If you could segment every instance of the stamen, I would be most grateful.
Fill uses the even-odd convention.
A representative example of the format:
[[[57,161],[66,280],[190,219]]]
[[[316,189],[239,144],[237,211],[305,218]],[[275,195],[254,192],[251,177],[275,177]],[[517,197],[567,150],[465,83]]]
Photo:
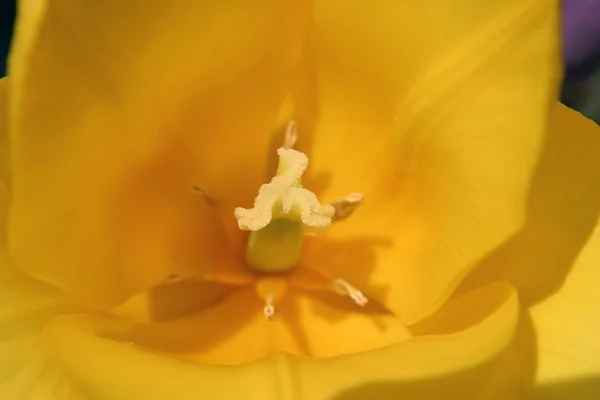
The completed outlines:
[[[175,272],[170,274],[166,277],[162,283],[162,285],[168,285],[178,283],[184,281],[203,281],[210,280],[214,274],[213,270],[206,268],[204,269],[198,270],[192,273],[188,273],[184,274]]]
[[[193,272],[180,273],[174,272],[166,276],[160,285],[169,285],[184,282],[214,282],[231,286],[247,286],[254,283],[256,279],[254,275],[246,270],[239,262],[236,257],[231,259],[221,259],[221,262],[213,268],[200,268]]]
[[[360,306],[364,306],[367,304],[368,300],[360,291],[351,285],[346,281],[339,278],[335,278],[331,283],[331,287],[333,291],[340,295],[345,296],[349,296],[354,302]]]
[[[331,204],[321,204],[315,193],[303,187],[302,177],[308,166],[308,155],[293,149],[298,137],[296,121],[289,121],[286,131],[283,146],[278,149],[279,162],[276,174],[269,183],[261,185],[252,208],[235,207],[234,213],[239,229],[250,231],[246,249],[246,263],[251,270],[263,272],[286,272],[297,266],[300,257],[304,236],[321,233],[329,227],[333,221],[346,219],[364,201],[361,193],[353,193]]]
[[[221,203],[220,199],[215,196],[211,194],[205,189],[195,184],[192,184],[191,187],[194,191],[203,196],[208,203],[213,206],[218,205]]]
[[[182,275],[178,274],[170,274],[165,280],[165,284],[177,283],[178,282],[182,281]]]
[[[264,299],[265,303],[263,310],[266,319],[270,320],[274,319],[276,312],[275,305],[276,301],[279,302],[283,299],[287,290],[287,283],[286,279],[279,277],[262,277],[255,284],[255,290],[260,298]]]
[[[265,300],[266,304],[263,310],[264,311],[265,319],[268,320],[274,320],[275,310],[274,304],[275,300],[275,295],[274,293],[270,293],[266,296]]]
[[[237,223],[232,221],[229,214],[230,210],[221,198],[202,187],[196,184],[191,184],[190,187],[194,193],[202,197],[202,199],[208,206],[212,207],[221,223],[225,235],[228,240],[228,244],[236,251],[243,251],[245,244],[245,240],[239,235]]]
[[[335,222],[343,220],[349,217],[359,206],[363,204],[364,200],[364,196],[360,193],[354,192],[345,197],[337,200],[331,203],[335,210],[335,213],[332,218],[332,222]]]
[[[297,142],[298,138],[297,129],[297,125],[295,121],[291,120],[288,124],[286,130],[284,138],[283,146],[281,146],[285,149],[293,149],[295,146]]]

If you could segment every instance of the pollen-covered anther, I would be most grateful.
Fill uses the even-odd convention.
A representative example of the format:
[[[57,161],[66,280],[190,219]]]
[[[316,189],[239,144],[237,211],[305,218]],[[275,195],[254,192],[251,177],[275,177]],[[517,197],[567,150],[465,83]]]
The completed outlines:
[[[285,132],[283,146],[281,146],[285,149],[293,149],[295,146],[297,142],[298,138],[297,129],[297,125],[296,121],[292,120],[291,120],[288,124]]]
[[[316,194],[302,186],[302,177],[308,166],[308,156],[287,146],[292,146],[296,139],[296,124],[292,121],[288,126],[285,146],[278,149],[279,162],[276,174],[269,183],[263,184],[259,189],[252,208],[247,209],[239,207],[233,211],[240,229],[251,231],[248,237],[245,260],[248,268],[256,272],[279,273],[289,271],[298,265],[305,235],[314,235],[322,232],[330,226],[336,213],[336,206],[329,204],[320,204]],[[340,219],[348,216],[356,206],[362,202],[362,195],[355,193],[338,202]]]
[[[266,304],[263,310],[265,317],[266,320],[272,320],[274,319],[275,311],[275,307],[274,305],[275,301],[275,297],[274,293],[270,293],[266,296],[265,301]]]
[[[347,296],[351,298],[354,302],[360,306],[364,306],[368,303],[368,299],[363,295],[363,293],[351,285],[343,279],[337,278],[332,280],[331,285],[332,290],[338,294],[343,296]]]
[[[277,174],[270,182],[261,186],[255,199],[253,208],[247,209],[239,207],[235,209],[234,214],[238,221],[239,228],[243,230],[258,231],[267,226],[272,220],[285,219],[300,221],[308,231],[329,226],[335,213],[335,208],[331,205],[321,205],[314,193],[302,187],[301,178],[308,165],[308,158],[305,154],[295,150],[281,147],[277,152],[280,158]]]
[[[331,205],[336,210],[332,218],[332,222],[335,222],[343,220],[349,217],[359,206],[363,204],[364,200],[364,196],[360,193],[354,192],[345,197],[337,200],[331,203]]]

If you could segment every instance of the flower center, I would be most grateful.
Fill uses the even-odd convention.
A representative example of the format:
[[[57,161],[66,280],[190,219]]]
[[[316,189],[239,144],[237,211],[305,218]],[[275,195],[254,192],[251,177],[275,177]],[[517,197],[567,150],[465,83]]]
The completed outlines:
[[[256,197],[253,208],[247,209],[239,207],[234,210],[240,229],[251,231],[246,250],[246,261],[249,268],[255,271],[266,272],[283,272],[291,270],[297,263],[301,253],[304,234],[314,235],[331,225],[336,209],[332,204],[321,205],[314,193],[302,187],[301,178],[308,165],[308,156],[294,149],[278,148],[279,164],[276,175],[270,182],[261,186]]]
[[[251,271],[261,273],[287,273],[298,266],[305,235],[312,236],[323,232],[333,223],[348,218],[363,201],[363,196],[359,193],[353,193],[330,204],[321,204],[315,194],[302,186],[302,177],[308,165],[308,158],[306,154],[293,149],[297,140],[296,125],[292,120],[288,125],[283,146],[277,150],[279,161],[276,173],[269,183],[263,184],[259,189],[252,208],[235,208],[234,213],[240,229],[250,231],[246,249],[246,265]],[[368,301],[360,291],[341,278],[330,278],[326,271],[319,271],[304,265],[293,273],[297,276],[301,276],[303,272],[308,275],[318,276],[316,286],[349,297],[360,306],[364,306]],[[257,289],[259,295],[265,302],[264,314],[267,319],[273,319],[275,312],[275,304],[280,301],[285,291],[277,289],[263,280],[264,285]],[[310,287],[315,287],[314,283]]]

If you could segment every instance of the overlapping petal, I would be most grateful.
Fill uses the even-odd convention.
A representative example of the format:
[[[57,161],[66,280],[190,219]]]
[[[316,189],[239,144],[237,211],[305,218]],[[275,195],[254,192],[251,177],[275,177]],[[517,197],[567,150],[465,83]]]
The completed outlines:
[[[482,256],[522,225],[529,183],[545,132],[545,116],[556,78],[556,10],[549,1],[467,2],[452,5],[381,2],[367,8],[329,1],[317,3],[313,36],[299,80],[307,85],[295,93],[298,120],[307,134],[303,145],[311,156],[311,183],[328,199],[359,190],[368,197],[364,208],[331,231],[331,238],[312,243],[305,261],[347,278],[408,322],[422,321],[409,332],[389,314],[378,319],[299,295],[282,304],[281,319],[269,324],[262,322],[261,303],[251,290],[235,292],[192,317],[142,326],[116,318],[61,314],[72,309],[62,293],[25,279],[0,287],[0,324],[12,327],[0,347],[4,397],[37,398],[53,394],[69,399],[143,399],[220,397],[339,399],[418,397],[463,398],[487,390],[471,384],[489,373],[485,366],[510,344],[520,317],[517,295],[510,283],[481,284],[499,276],[512,281],[530,304],[555,294],[531,309],[534,326],[540,332],[538,382],[546,383],[568,378],[567,372],[597,374],[595,355],[597,319],[589,318],[596,300],[592,285],[599,255],[593,238],[564,283],[552,275],[567,276],[558,266],[538,275],[518,272],[522,262],[496,270],[429,318]],[[238,198],[249,202],[262,179],[270,143],[270,128],[301,44],[304,9],[289,17],[291,3],[266,1],[243,3],[145,2],[105,2],[95,8],[67,1],[40,3],[24,12],[12,64],[16,84],[11,84],[11,119],[16,205],[11,222],[11,248],[27,273],[55,284],[93,306],[112,304],[172,274],[185,274],[210,264],[229,263],[214,227],[220,224],[211,195],[226,203]],[[558,249],[567,260],[583,246],[598,193],[595,165],[587,156],[597,154],[597,140],[587,136],[582,142],[589,152],[571,159],[577,179],[572,195],[583,204],[581,221],[549,228],[568,243]],[[224,364],[241,354],[248,362],[274,350],[300,355],[324,356],[364,350],[361,345],[377,350],[325,360],[309,360],[280,354],[241,367],[213,367],[176,359]],[[207,203],[190,198],[189,184],[198,184],[210,195]],[[503,260],[531,260],[525,248],[513,247]],[[546,177],[533,180],[549,191],[556,169]],[[108,17],[115,23],[111,37],[101,23]],[[541,159],[557,169],[564,160]],[[536,215],[551,216],[552,204]],[[430,20],[413,18],[430,10]],[[312,94],[316,108],[305,107]],[[320,337],[321,333],[336,331],[335,337]],[[349,243],[353,252],[339,251]]]
[[[530,362],[531,368],[524,377],[533,398],[588,397],[600,388],[600,368],[598,351],[600,343],[600,322],[598,318],[597,305],[599,301],[597,286],[600,262],[600,242],[598,231],[600,208],[600,127],[580,114],[556,102],[550,114],[549,137],[535,175],[528,204],[527,222],[519,233],[487,258],[478,269],[464,284],[464,291],[498,279],[509,279],[517,288],[523,303],[529,306],[529,329],[522,330],[519,335],[521,342],[529,334],[529,346],[514,349],[513,355],[521,366]],[[499,374],[510,373],[511,366],[500,364]]]
[[[75,308],[66,295],[47,285],[33,281],[25,277],[17,279],[14,275],[10,281],[6,280],[0,283],[0,325],[2,329],[0,335],[0,397],[10,399],[22,398],[29,399],[24,394],[33,392],[46,393],[51,393],[54,387],[47,387],[45,377],[63,377],[60,368],[56,374],[48,373],[48,368],[56,370],[56,367],[48,367],[53,362],[47,359],[47,353],[42,340],[42,331],[45,325],[58,315],[72,312]],[[4,260],[0,266],[0,270],[8,268]]]
[[[41,339],[43,325],[58,315],[72,311],[75,307],[65,294],[47,285],[29,279],[10,262],[6,249],[6,221],[10,204],[11,173],[6,121],[9,78],[0,79],[0,328],[0,399],[25,399],[48,398],[55,395],[68,400],[85,400],[75,388],[70,385],[62,369],[56,367],[51,360],[47,359]]]
[[[93,397],[99,399],[126,399],[135,398],[158,399],[166,397],[176,397],[184,400],[205,397],[233,398],[244,397],[275,399],[291,396],[302,399],[355,398],[361,392],[377,398],[410,394],[433,395],[443,393],[449,397],[471,390],[473,386],[452,385],[455,374],[466,373],[492,359],[510,342],[517,323],[519,308],[515,292],[508,284],[497,283],[469,294],[456,305],[458,311],[466,314],[473,305],[482,311],[471,325],[449,327],[445,334],[426,336],[408,340],[393,346],[348,356],[317,361],[281,355],[276,355],[264,360],[237,367],[223,367],[192,364],[144,350],[136,346],[107,338],[131,330],[130,324],[108,319],[82,316],[60,317],[51,324],[46,331],[52,350],[69,375]]]
[[[528,201],[526,222],[520,231],[510,240],[487,257],[465,284],[466,289],[499,279],[509,279],[518,289],[523,302],[528,305],[536,304],[561,288],[577,258],[596,226],[600,211],[600,129],[595,123],[563,105],[555,103],[550,114],[549,135],[534,177]]]
[[[530,311],[537,338],[537,368],[535,378],[536,387],[533,393],[539,398],[558,398],[571,396],[575,398],[591,398],[597,394],[600,387],[600,314],[597,309],[600,302],[600,294],[598,290],[598,283],[600,279],[600,231],[597,227],[558,291],[540,303],[532,307]]]

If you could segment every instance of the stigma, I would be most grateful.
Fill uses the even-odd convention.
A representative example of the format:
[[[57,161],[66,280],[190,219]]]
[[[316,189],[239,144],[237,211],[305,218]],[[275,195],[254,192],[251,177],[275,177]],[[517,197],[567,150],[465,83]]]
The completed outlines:
[[[269,183],[261,185],[253,207],[249,209],[238,207],[234,212],[239,229],[250,231],[246,252],[246,263],[250,269],[262,272],[287,272],[296,265],[300,256],[304,236],[317,234],[330,226],[336,213],[336,209],[333,205],[320,203],[316,194],[303,187],[301,179],[308,165],[308,157],[303,153],[285,146],[278,149],[279,162],[276,174]]]
[[[270,182],[261,186],[254,202],[254,207],[249,209],[238,207],[234,211],[240,230],[260,231],[274,221],[283,219],[298,222],[304,231],[312,232],[328,227],[332,222],[332,218],[335,214],[335,206],[327,204],[322,206],[314,193],[302,187],[301,179],[308,165],[308,157],[303,153],[295,150],[281,147],[277,151],[279,158],[279,163],[276,175]]]

